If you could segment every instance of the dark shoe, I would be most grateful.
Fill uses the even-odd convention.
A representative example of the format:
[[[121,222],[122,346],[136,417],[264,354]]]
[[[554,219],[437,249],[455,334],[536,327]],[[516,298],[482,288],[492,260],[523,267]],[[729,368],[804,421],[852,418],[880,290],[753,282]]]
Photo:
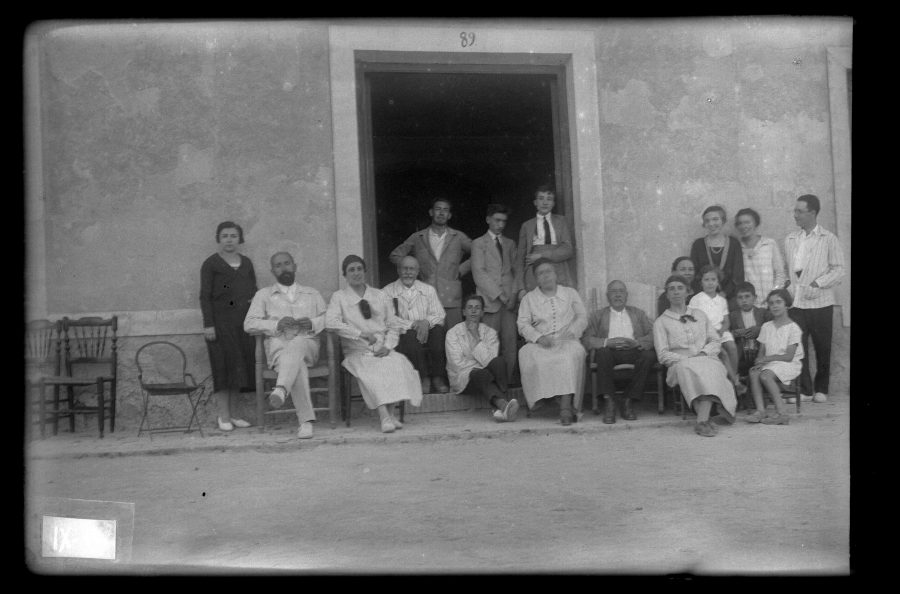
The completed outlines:
[[[766,417],[766,413],[758,410],[754,410],[753,412],[744,417],[745,422],[750,423],[761,423]]]
[[[695,433],[701,436],[707,437],[711,437],[716,435],[715,431],[708,422],[699,422],[695,424]]]
[[[636,420],[636,415],[633,410],[632,398],[625,398],[623,415],[623,419],[630,421]]]
[[[571,410],[564,410],[560,412],[560,421],[562,425],[567,426],[572,424],[574,416]]]
[[[449,392],[449,388],[443,378],[439,377],[433,377],[432,380],[432,385],[434,390],[438,393],[444,394]]]
[[[614,424],[616,421],[616,417],[615,402],[613,398],[609,396],[604,396],[605,406],[603,420],[603,424]]]
[[[761,420],[761,423],[769,425],[786,425],[790,423],[790,418],[788,415],[775,413]]]

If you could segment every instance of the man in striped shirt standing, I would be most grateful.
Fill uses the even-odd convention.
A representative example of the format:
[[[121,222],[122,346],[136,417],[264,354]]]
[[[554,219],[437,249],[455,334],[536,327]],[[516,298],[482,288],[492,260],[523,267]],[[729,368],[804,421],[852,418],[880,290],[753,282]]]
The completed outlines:
[[[407,255],[401,258],[398,264],[399,279],[385,286],[383,290],[391,300],[394,312],[401,321],[401,326],[398,330],[399,340],[396,350],[407,357],[419,373],[421,381],[423,393],[432,393],[432,388],[439,393],[447,393],[449,389],[446,378],[445,329],[444,325],[446,314],[434,287],[417,280],[420,269],[418,261],[415,257]]]
[[[788,288],[793,298],[793,306],[789,309],[790,317],[801,327],[803,351],[808,354],[803,360],[800,381],[801,400],[827,401],[829,384],[833,315],[835,300],[834,287],[839,284],[844,275],[844,258],[841,246],[835,235],[818,225],[817,218],[820,211],[820,200],[814,195],[808,194],[798,197],[794,211],[794,219],[800,229],[788,234],[785,240],[785,250],[790,284]],[[813,343],[816,359],[816,369],[814,385],[811,378],[808,359],[810,337]]]

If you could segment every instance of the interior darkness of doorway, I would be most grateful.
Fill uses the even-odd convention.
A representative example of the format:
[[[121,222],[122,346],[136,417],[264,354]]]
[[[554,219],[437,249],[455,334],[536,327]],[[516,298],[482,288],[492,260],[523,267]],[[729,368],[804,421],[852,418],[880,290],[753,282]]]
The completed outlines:
[[[376,229],[379,260],[379,281],[382,286],[398,277],[388,258],[390,251],[414,232],[430,225],[427,211],[434,196],[446,196],[453,202],[453,216],[449,226],[462,230],[473,239],[486,233],[485,208],[491,202],[504,203],[512,209],[505,235],[517,241],[520,224],[534,216],[533,189],[543,183],[554,183],[554,140],[551,87],[555,77],[544,74],[425,73],[369,72],[376,210]],[[464,293],[475,289],[470,274],[462,280]],[[562,215],[564,206],[559,199],[555,210]]]

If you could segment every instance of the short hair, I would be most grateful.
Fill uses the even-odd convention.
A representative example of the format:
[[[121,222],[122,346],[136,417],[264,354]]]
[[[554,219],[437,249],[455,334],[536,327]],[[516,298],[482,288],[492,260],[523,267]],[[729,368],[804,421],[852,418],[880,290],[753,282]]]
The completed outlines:
[[[534,194],[536,198],[538,193],[547,193],[552,194],[555,198],[556,194],[555,188],[553,184],[546,183],[540,185],[535,189]]]
[[[416,265],[421,265],[420,264],[417,258],[411,254],[407,254],[399,259],[397,263],[397,268],[399,269],[402,265],[403,261],[407,258],[411,258],[416,261]]]
[[[554,263],[548,258],[544,257],[540,257],[532,263],[533,270],[536,275],[538,267],[544,264],[549,264],[552,266]],[[555,265],[553,269],[555,272]]]
[[[736,213],[735,218],[735,223],[740,216],[746,215],[751,216],[754,220],[756,226],[759,226],[761,222],[760,216],[758,212],[751,208],[742,208]]]
[[[622,285],[625,289],[627,293],[627,286],[624,281],[622,281],[618,279],[614,279],[607,284],[607,289],[606,287],[607,292],[608,292],[614,283],[618,283]]]
[[[667,289],[669,285],[673,282],[678,282],[682,284],[687,288],[690,287],[690,283],[681,275],[675,274],[669,276],[666,280],[664,284],[664,288]]]
[[[743,292],[747,292],[756,297],[756,291],[754,285],[751,283],[746,281],[737,285],[735,292],[735,295],[739,294]]]
[[[803,201],[806,203],[808,210],[813,211],[818,215],[820,211],[820,201],[818,197],[814,195],[810,194],[806,194],[801,196],[796,199],[799,201]]]
[[[222,230],[227,229],[233,228],[238,231],[239,239],[239,244],[244,244],[244,238],[243,231],[241,226],[231,221],[226,221],[221,223],[217,226],[216,233],[216,242],[220,244],[220,234]]]
[[[511,210],[504,204],[492,203],[487,206],[486,215],[488,217],[490,217],[497,213],[509,215]]]
[[[724,224],[727,220],[726,212],[723,206],[719,205],[713,205],[706,208],[703,212],[701,216],[701,221],[705,216],[705,215],[711,212],[719,212],[721,215],[722,221]]]
[[[699,276],[701,280],[704,275],[711,272],[715,273],[718,280],[720,283],[722,280],[723,274],[721,270],[717,266],[711,265],[705,265],[700,269]]]
[[[354,262],[358,262],[362,264],[364,272],[366,269],[366,265],[364,260],[360,257],[352,254],[345,257],[342,263],[342,274],[346,276],[347,269],[350,264]]]
[[[672,263],[671,271],[675,271],[680,263],[685,260],[689,260],[696,270],[696,265],[693,261],[691,257],[687,256],[680,256],[674,260],[673,265]]]
[[[474,300],[479,301],[483,309],[485,304],[484,299],[481,295],[476,294],[472,293],[472,294],[467,295],[463,302],[463,309],[467,305],[469,301],[473,301]]]
[[[784,300],[787,307],[791,307],[793,303],[793,299],[791,295],[787,289],[783,288],[780,288],[771,290],[765,299],[767,303],[770,298],[775,295],[780,296]]]
[[[446,203],[452,212],[453,206],[452,202],[449,199],[444,197],[439,196],[434,198],[433,198],[431,202],[430,209],[433,209],[437,202],[442,202]]]
[[[273,259],[274,261],[275,257],[281,254],[284,254],[291,258],[292,263],[295,263],[295,261],[292,254],[286,251],[278,251],[273,254],[270,258],[270,266],[274,265],[273,264]]]

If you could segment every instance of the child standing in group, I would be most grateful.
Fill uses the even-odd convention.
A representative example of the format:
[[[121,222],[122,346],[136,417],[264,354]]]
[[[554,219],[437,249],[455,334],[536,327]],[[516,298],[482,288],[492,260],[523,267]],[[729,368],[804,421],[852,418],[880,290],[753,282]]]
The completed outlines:
[[[700,270],[700,279],[701,291],[691,298],[689,305],[704,312],[712,325],[719,335],[721,347],[720,358],[725,366],[729,377],[739,397],[747,392],[747,387],[739,382],[737,371],[738,359],[737,348],[732,334],[729,330],[729,318],[728,303],[724,296],[720,294],[720,285],[722,274],[718,267],[707,265]]]
[[[750,370],[750,383],[756,411],[744,418],[748,422],[778,425],[789,424],[789,417],[785,412],[781,394],[776,379],[784,383],[791,381],[801,374],[804,352],[801,342],[802,332],[799,326],[789,318],[788,309],[792,303],[792,299],[787,289],[774,289],[767,297],[767,304],[773,319],[763,324],[758,338],[759,348],[754,366]],[[764,385],[775,405],[776,414],[767,416],[763,394]]]
[[[755,306],[756,296],[754,284],[748,282],[743,282],[737,286],[736,293],[737,309],[729,313],[729,327],[734,338],[738,353],[738,361],[737,370],[739,376],[744,376],[754,363],[758,349],[758,343],[756,339],[759,335],[762,324],[771,319],[771,315],[766,308]]]

